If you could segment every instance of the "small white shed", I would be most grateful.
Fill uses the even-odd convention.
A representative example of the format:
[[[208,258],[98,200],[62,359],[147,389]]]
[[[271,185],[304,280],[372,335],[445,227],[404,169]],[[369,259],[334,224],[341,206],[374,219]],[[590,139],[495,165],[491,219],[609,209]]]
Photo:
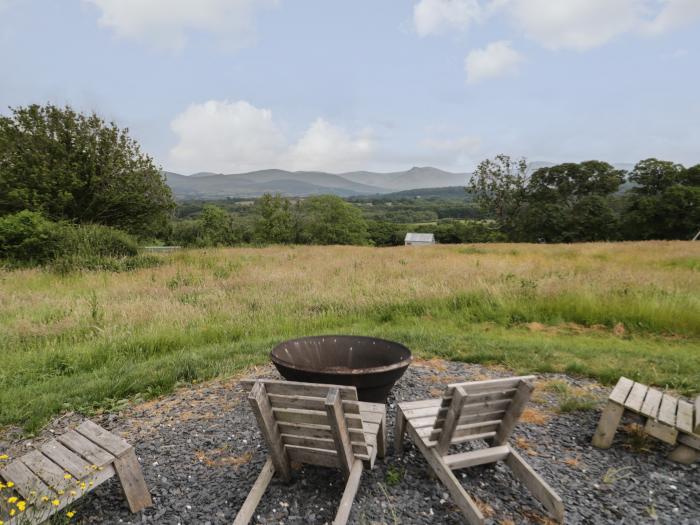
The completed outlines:
[[[435,243],[434,233],[414,233],[408,232],[405,237],[405,245],[407,246],[411,245],[418,246],[423,246],[436,244]]]

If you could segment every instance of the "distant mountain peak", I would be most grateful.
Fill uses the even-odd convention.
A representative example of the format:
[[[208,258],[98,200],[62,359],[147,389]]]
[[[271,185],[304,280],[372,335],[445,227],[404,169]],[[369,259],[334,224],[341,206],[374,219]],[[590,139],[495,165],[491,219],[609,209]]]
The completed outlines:
[[[387,173],[360,171],[345,173],[339,175],[320,171],[297,171],[293,172],[280,169],[268,169],[236,174],[225,174],[209,172],[199,172],[189,176],[185,176],[165,171],[167,181],[177,198],[186,199],[222,199],[230,197],[255,197],[267,193],[279,193],[289,196],[305,196],[319,194],[333,194],[345,197],[357,195],[370,195],[432,187],[446,187],[463,185],[468,177],[467,173],[451,173],[431,167],[415,166],[406,171]]]

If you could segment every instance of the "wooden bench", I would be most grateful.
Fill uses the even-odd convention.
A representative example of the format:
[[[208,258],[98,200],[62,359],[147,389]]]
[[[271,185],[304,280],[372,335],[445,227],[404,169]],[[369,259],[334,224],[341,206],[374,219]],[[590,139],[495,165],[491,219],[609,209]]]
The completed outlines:
[[[2,490],[0,500],[0,521],[4,521],[5,525],[34,524],[41,523],[109,479],[116,475],[120,482],[131,511],[137,512],[153,504],[133,447],[123,439],[86,419],[77,428],[49,441],[23,456],[4,465],[0,461],[0,486]]]
[[[484,381],[449,384],[441,398],[399,403],[396,421],[395,447],[398,454],[403,453],[403,436],[406,432],[425,458],[433,475],[437,476],[445,485],[469,523],[475,525],[485,523],[484,516],[452,471],[458,469],[502,461],[511,469],[514,474],[559,522],[564,521],[564,508],[562,500],[556,493],[524,460],[507,442],[530,397],[533,387],[534,375]],[[451,445],[478,440],[486,441],[488,447],[455,454],[447,455]]]
[[[610,448],[620,421],[625,411],[634,413],[645,419],[644,432],[664,442],[676,446],[669,456],[671,460],[687,464],[692,463],[700,458],[700,395],[692,403],[624,377],[621,377],[609,396],[607,404],[601,416],[592,444],[599,448]]]
[[[303,463],[341,469],[347,481],[333,525],[343,525],[347,522],[363,468],[372,468],[377,457],[384,457],[386,437],[386,408],[383,404],[359,402],[355,387],[271,380],[258,380],[254,382],[242,382],[250,391],[248,398],[268,448],[269,456],[249,494],[235,518],[234,525],[247,525],[273,476],[277,474],[285,481],[291,480],[291,462]]]

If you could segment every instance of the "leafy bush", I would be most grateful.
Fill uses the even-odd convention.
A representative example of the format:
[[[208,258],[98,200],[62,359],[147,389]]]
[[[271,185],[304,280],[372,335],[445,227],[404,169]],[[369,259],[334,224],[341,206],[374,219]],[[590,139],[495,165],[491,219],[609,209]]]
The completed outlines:
[[[160,264],[160,259],[153,256],[139,256],[137,244],[133,237],[122,231],[100,225],[75,225],[65,222],[51,222],[38,213],[27,210],[0,218],[0,260],[5,260],[12,266],[48,265],[54,271],[63,274],[82,269],[116,271],[123,271]]]
[[[100,225],[92,224],[78,226],[66,229],[68,233],[65,238],[66,242],[70,244],[67,251],[82,256],[105,257],[130,257],[138,254],[138,245],[133,237],[122,231]]]
[[[5,259],[16,263],[21,262],[39,264],[52,260],[64,252],[65,227],[61,224],[47,220],[41,214],[25,210],[18,213],[0,218],[0,259]]]

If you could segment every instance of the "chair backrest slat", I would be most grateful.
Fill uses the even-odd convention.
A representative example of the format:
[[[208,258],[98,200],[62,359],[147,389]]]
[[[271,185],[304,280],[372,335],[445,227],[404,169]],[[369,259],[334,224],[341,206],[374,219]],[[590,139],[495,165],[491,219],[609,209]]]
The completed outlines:
[[[328,385],[262,379],[254,382],[246,382],[243,386],[258,385],[264,387],[265,399],[269,407],[270,417],[276,432],[270,433],[277,442],[276,447],[282,451],[288,460],[325,466],[335,466],[345,469],[349,459],[348,453],[365,457],[369,455],[355,387]],[[327,405],[330,396],[333,400],[333,409],[329,410]],[[337,455],[340,449],[344,457]],[[271,451],[275,448],[270,446]]]
[[[435,420],[430,436],[430,441],[434,441],[439,452],[444,455],[451,444],[461,442],[480,436],[493,437],[500,445],[508,439],[530,396],[534,375],[473,382],[455,383],[447,386],[442,397],[441,407]]]

